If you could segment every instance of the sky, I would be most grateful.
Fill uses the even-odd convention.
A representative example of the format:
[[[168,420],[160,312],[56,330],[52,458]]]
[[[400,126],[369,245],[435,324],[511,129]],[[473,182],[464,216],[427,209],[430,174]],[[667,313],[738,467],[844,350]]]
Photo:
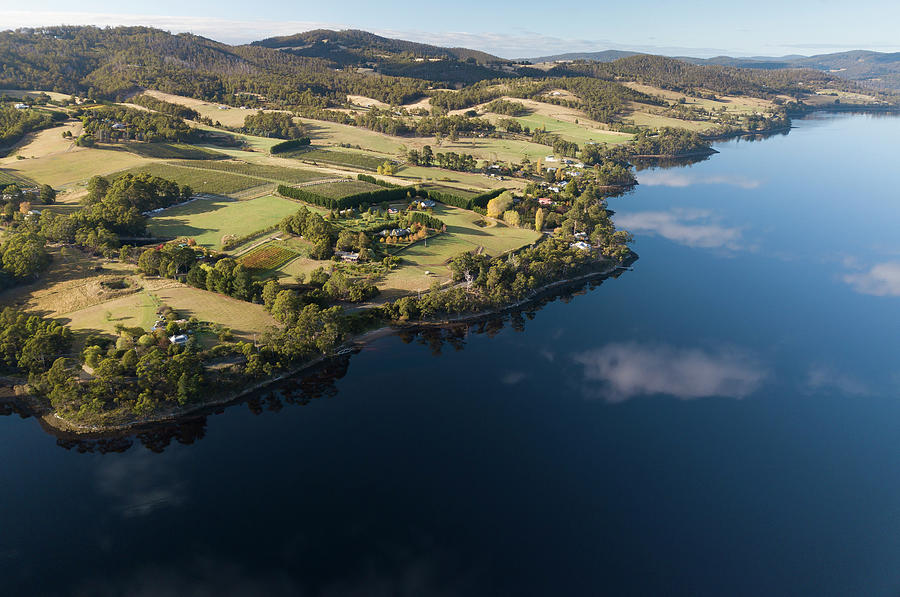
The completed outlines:
[[[728,2],[704,0],[643,0],[558,3],[547,0],[520,0],[514,3],[481,0],[379,2],[368,0],[343,0],[336,2],[297,0],[267,0],[263,2],[228,0],[154,0],[151,4],[108,0],[32,0],[25,2],[2,0],[0,4],[0,29],[65,24],[124,25],[150,25],[174,32],[189,32],[233,44],[318,28],[361,29],[382,35],[445,46],[461,46],[482,50],[507,58],[527,58],[558,53],[624,49],[663,54],[707,57],[724,54],[738,56],[832,53],[852,49],[900,52],[900,37],[896,32],[900,17],[900,2],[858,0],[852,4],[833,0],[732,0]]]

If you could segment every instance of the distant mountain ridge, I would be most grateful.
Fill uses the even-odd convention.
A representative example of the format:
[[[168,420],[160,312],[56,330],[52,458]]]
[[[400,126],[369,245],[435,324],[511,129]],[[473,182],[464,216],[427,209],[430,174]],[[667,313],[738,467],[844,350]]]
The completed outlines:
[[[530,62],[535,63],[581,60],[587,60],[601,62],[611,62],[618,59],[633,56],[642,53],[640,52],[617,50],[606,50],[595,52],[581,52],[567,53],[526,59]]]
[[[711,65],[770,70],[798,68],[809,68],[821,71],[877,89],[896,91],[900,90],[900,53],[887,53],[865,50],[848,51],[810,56],[794,55],[775,57],[761,56],[745,57],[718,56],[710,58],[699,58],[679,55],[673,58],[698,65]],[[642,53],[619,50],[605,50],[606,51],[567,53],[528,59],[532,63],[582,60],[601,62],[608,62]]]

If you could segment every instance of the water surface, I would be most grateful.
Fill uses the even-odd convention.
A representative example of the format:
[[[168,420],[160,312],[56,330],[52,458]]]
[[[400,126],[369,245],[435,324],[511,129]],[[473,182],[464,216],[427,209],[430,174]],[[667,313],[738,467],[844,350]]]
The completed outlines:
[[[900,119],[841,115],[799,120],[791,133],[757,142],[733,141],[717,145],[721,153],[690,167],[641,170],[636,192],[611,201],[618,223],[635,232],[639,260],[632,272],[503,322],[431,337],[388,337],[310,379],[165,433],[106,443],[57,442],[32,419],[0,418],[0,595],[335,595],[896,596],[900,590],[900,387],[896,366],[900,345],[900,172],[896,164]]]

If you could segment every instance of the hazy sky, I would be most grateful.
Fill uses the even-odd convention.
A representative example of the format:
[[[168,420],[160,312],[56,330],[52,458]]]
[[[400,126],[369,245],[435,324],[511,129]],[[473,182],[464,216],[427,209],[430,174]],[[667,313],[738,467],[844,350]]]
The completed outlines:
[[[239,1],[233,0],[158,0],[142,3],[102,0],[33,0],[25,2],[1,0],[9,9],[0,7],[0,29],[55,24],[147,24],[175,32],[188,31],[228,43],[239,43],[316,28],[358,28],[384,35],[440,45],[470,47],[513,58],[571,51],[593,51],[613,48],[699,56],[813,54],[855,49],[900,51],[900,2],[863,0],[852,2],[829,0],[733,0],[727,2],[703,0],[654,0],[566,2],[523,0],[513,3],[481,0],[378,2],[367,0],[316,1],[294,0]]]

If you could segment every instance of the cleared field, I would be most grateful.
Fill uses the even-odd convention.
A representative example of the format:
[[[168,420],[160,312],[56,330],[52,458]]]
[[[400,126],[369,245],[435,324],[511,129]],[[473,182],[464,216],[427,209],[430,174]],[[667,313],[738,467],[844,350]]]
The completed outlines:
[[[299,257],[299,254],[282,245],[272,243],[268,243],[259,247],[240,257],[238,261],[248,269],[253,270],[268,270],[277,269],[293,259]]]
[[[844,103],[859,104],[869,104],[878,103],[879,101],[876,97],[865,94],[833,89],[825,88],[817,91],[805,101],[810,104],[819,106],[833,104],[835,100],[839,100]]]
[[[630,88],[643,93],[662,97],[670,101],[684,100],[684,105],[701,107],[710,110],[718,110],[724,106],[728,112],[748,112],[763,111],[774,107],[773,102],[766,99],[740,96],[719,95],[716,100],[691,97],[681,93],[638,83],[629,82],[623,84]]]
[[[376,157],[381,160],[371,166],[373,170],[386,159],[396,159],[410,149],[420,149],[429,144],[435,152],[451,151],[473,154],[477,159],[499,161],[516,162],[527,156],[533,161],[548,154],[547,146],[519,140],[480,138],[461,138],[456,143],[446,139],[438,146],[433,137],[396,137],[352,126],[313,120],[304,120],[317,144],[328,144],[337,145],[344,143],[365,148],[385,155]],[[352,163],[342,162],[349,167],[361,167]],[[329,151],[351,151],[340,148]]]
[[[121,144],[123,148],[142,157],[162,159],[207,160],[213,160],[227,157],[225,154],[207,148],[185,144],[175,143],[146,143],[133,142]]]
[[[226,135],[234,138],[248,145],[252,150],[257,152],[268,153],[272,146],[283,141],[281,139],[269,137],[261,137],[229,131],[225,131],[221,129],[189,121],[189,125],[199,129],[213,132],[219,135]],[[230,149],[226,147],[217,147],[217,150],[228,155],[234,155],[245,151],[240,149]]]
[[[468,245],[467,250],[479,247],[484,247],[485,252],[492,256],[529,244],[540,238],[540,234],[532,230],[521,228],[512,228],[502,224],[492,225],[488,220],[488,226],[480,227],[475,224],[476,221],[483,220],[481,216],[473,212],[449,206],[438,204],[434,209],[434,215],[447,224],[447,232]]]
[[[179,284],[155,290],[153,294],[158,301],[176,310],[180,316],[187,318],[196,317],[202,321],[221,324],[231,329],[238,339],[248,340],[272,327],[277,326],[277,322],[267,313],[262,305],[254,304],[229,297]]]
[[[457,172],[430,167],[412,166],[402,166],[394,177],[403,179],[408,183],[422,182],[428,184],[434,184],[441,187],[441,183],[456,187],[463,186],[471,189],[477,193],[485,192],[495,188],[504,187],[511,188],[525,186],[523,181],[509,179],[502,181],[477,173]]]
[[[243,109],[232,107],[226,107],[226,109],[219,109],[219,104],[208,102],[201,100],[175,95],[153,90],[146,90],[144,94],[172,103],[185,106],[195,110],[203,116],[219,122],[223,125],[229,127],[242,127],[246,116],[258,113],[261,110],[255,109]]]
[[[242,237],[276,224],[283,218],[298,211],[298,203],[272,195],[244,201],[233,201],[214,199],[202,199],[166,210],[148,221],[148,228],[155,236],[166,237],[190,237],[195,239],[198,244],[212,248],[221,247],[223,236],[228,235]]]
[[[358,145],[366,149],[390,155],[395,155],[399,153],[399,148],[406,143],[404,138],[394,137],[357,127],[325,121],[304,119],[304,124],[309,132],[311,137],[316,145],[332,145],[349,144],[354,146]]]
[[[340,199],[352,195],[365,192],[379,191],[385,189],[383,187],[362,181],[354,180],[347,180],[347,181],[319,184],[309,188],[308,190],[316,194],[333,199]]]
[[[389,105],[379,100],[359,95],[348,95],[347,97],[350,102],[356,105],[366,107],[370,107],[374,106],[380,108],[384,108],[389,107]]]
[[[197,317],[201,321],[220,324],[230,328],[238,339],[252,340],[253,336],[263,333],[267,328],[277,325],[261,305],[252,304],[218,294],[186,286],[172,280],[148,280],[151,284],[146,288],[136,293],[106,301],[68,314],[61,318],[75,332],[82,337],[94,333],[115,334],[115,326],[119,324],[129,327],[139,327],[149,331],[156,319],[157,308],[164,304],[172,308],[183,318]]]
[[[38,98],[41,94],[45,94],[55,101],[67,101],[71,96],[61,93],[49,91],[29,90],[18,90],[0,89],[0,94],[18,98],[33,99]]]
[[[527,116],[513,118],[518,122],[532,130],[543,129],[550,133],[556,134],[567,140],[583,145],[588,142],[615,144],[624,143],[631,139],[633,135],[595,128],[583,125],[581,119],[577,123],[564,121],[551,116],[539,114],[532,114]],[[495,123],[503,117],[492,115],[489,119]]]
[[[678,119],[660,114],[652,114],[646,111],[646,107],[641,104],[633,104],[632,109],[622,120],[626,121],[638,126],[653,128],[667,127],[680,128],[698,132],[702,132],[710,129],[716,126],[715,123],[704,121],[694,121]]]
[[[206,193],[222,195],[228,195],[266,184],[265,180],[237,174],[190,167],[176,166],[169,164],[156,162],[128,170],[122,174],[131,173],[129,174],[145,173],[175,181],[180,184],[190,186],[196,193]]]
[[[291,156],[300,160],[314,162],[320,162],[337,165],[374,171],[390,157],[357,151],[333,149],[315,149],[311,151],[301,152]]]
[[[158,304],[153,295],[144,290],[136,293],[106,301],[89,307],[66,314],[60,318],[64,322],[76,333],[83,336],[95,333],[115,334],[115,326],[119,324],[129,327],[138,327],[148,330],[153,324],[156,318],[156,311]]]
[[[309,273],[319,267],[329,268],[329,263],[302,257],[293,260],[284,265],[277,270],[276,274],[287,282],[297,281],[298,276],[308,277]]]
[[[28,158],[43,158],[75,149],[74,139],[63,138],[62,134],[68,130],[75,138],[82,133],[82,124],[78,122],[68,122],[62,125],[27,134],[13,149],[8,156],[0,160],[0,164],[13,164],[19,161],[17,156]]]
[[[477,196],[479,192],[472,191],[450,186],[431,183],[428,183],[419,185],[422,189],[429,190],[433,190],[439,192],[446,193],[465,198],[466,199]]]
[[[486,227],[478,227],[475,222],[483,219],[477,214],[464,210],[439,204],[434,210],[434,215],[447,223],[447,233],[427,240],[427,246],[421,241],[399,251],[395,254],[403,259],[402,267],[388,274],[378,287],[388,291],[411,291],[428,289],[435,279],[442,281],[450,280],[448,261],[458,254],[482,247],[485,253],[494,256],[530,244],[540,238],[539,234],[532,230],[513,228],[488,222]]]
[[[308,170],[264,164],[257,164],[234,160],[218,160],[214,161],[202,160],[184,162],[173,162],[172,165],[197,168],[236,174],[277,182],[282,182],[290,184],[297,184],[321,179],[325,176],[320,173]]]
[[[76,148],[71,150],[34,159],[19,160],[7,166],[13,172],[42,184],[50,184],[54,189],[85,182],[93,175],[106,175],[123,170],[137,167],[149,163],[149,160],[126,151],[114,149]]]
[[[0,300],[5,304],[16,304],[27,310],[37,311],[54,317],[82,309],[110,299],[133,293],[141,287],[130,279],[131,268],[117,262],[108,263],[88,256],[73,247],[50,247],[52,259],[49,269],[33,284],[15,287],[0,293]],[[126,288],[115,288],[111,281],[127,281]]]

